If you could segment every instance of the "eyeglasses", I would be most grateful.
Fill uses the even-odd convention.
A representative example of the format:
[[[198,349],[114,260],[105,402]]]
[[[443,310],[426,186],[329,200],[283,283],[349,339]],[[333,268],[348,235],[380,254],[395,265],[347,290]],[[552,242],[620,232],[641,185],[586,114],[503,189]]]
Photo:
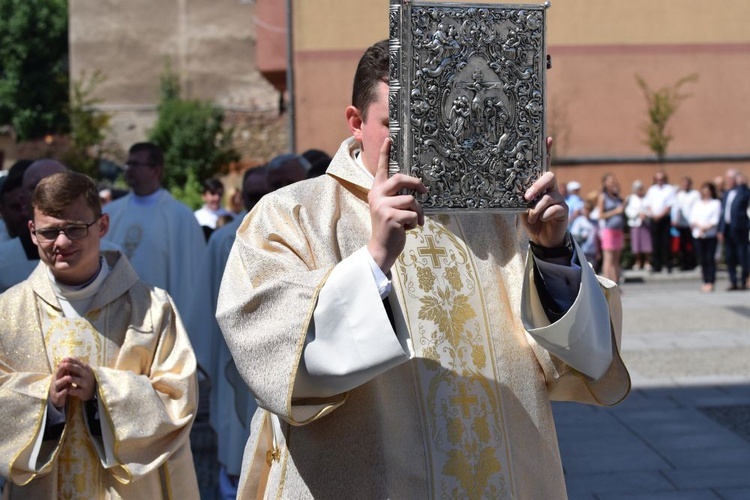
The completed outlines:
[[[57,239],[60,233],[65,234],[70,241],[83,239],[88,236],[89,228],[99,220],[103,216],[99,215],[95,220],[90,223],[74,224],[62,227],[56,227],[39,229],[35,229],[31,232],[36,235],[39,239],[47,241],[53,241]]]

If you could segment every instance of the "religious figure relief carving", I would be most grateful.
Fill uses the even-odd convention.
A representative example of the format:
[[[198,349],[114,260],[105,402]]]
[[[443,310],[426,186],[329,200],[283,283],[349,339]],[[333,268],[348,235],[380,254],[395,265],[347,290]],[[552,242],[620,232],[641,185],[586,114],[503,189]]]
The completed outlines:
[[[524,192],[546,169],[544,96],[546,63],[545,42],[545,12],[548,5],[497,5],[447,4],[392,0],[390,20],[390,125],[393,141],[390,174],[400,171],[420,178],[431,192],[416,197],[426,212],[480,211],[522,211],[534,204],[523,199]]]

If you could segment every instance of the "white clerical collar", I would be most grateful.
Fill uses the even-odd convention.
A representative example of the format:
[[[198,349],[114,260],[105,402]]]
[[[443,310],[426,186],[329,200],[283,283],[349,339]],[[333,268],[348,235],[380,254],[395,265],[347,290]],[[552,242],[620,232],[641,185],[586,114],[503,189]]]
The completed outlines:
[[[158,202],[165,191],[162,187],[156,191],[148,195],[142,196],[136,195],[135,193],[131,193],[131,203],[136,205],[143,206],[152,206],[158,203]]]
[[[355,163],[359,166],[362,171],[366,173],[368,177],[374,181],[374,177],[364,164],[362,158],[361,151],[362,150],[358,149],[354,151],[354,157]]]
[[[100,256],[100,267],[97,273],[92,279],[85,283],[80,285],[66,285],[57,281],[48,268],[48,272],[53,290],[60,303],[66,317],[72,317],[81,316],[87,312],[88,307],[96,294],[100,290],[110,271],[109,267],[104,258]]]

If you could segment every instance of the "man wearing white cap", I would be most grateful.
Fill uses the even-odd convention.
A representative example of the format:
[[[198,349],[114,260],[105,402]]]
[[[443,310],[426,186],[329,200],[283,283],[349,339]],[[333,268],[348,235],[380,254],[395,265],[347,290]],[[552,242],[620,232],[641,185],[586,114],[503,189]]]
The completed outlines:
[[[579,215],[583,207],[583,200],[579,197],[579,192],[581,188],[581,184],[576,181],[571,181],[566,184],[567,195],[565,200],[569,208],[569,225]]]

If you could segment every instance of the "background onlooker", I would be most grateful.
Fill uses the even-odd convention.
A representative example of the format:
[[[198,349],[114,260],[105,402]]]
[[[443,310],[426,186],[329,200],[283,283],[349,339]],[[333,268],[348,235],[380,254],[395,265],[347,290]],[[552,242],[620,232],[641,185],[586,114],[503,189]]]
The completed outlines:
[[[648,190],[645,197],[646,209],[651,221],[650,227],[653,247],[652,260],[653,272],[661,272],[664,265],[670,273],[672,269],[671,234],[671,211],[675,201],[675,188],[668,184],[666,174],[662,171],[658,171],[654,177],[654,183]]]
[[[679,232],[679,248],[677,254],[681,270],[690,270],[695,268],[696,264],[695,252],[689,218],[693,206],[700,197],[698,191],[692,188],[692,179],[689,177],[682,177],[679,188],[675,196],[675,202],[671,216],[672,226]]]
[[[652,243],[649,224],[649,219],[647,214],[644,200],[645,194],[645,187],[641,180],[635,180],[632,185],[632,193],[627,197],[625,212],[630,233],[630,240],[631,250],[634,260],[633,269],[638,270],[642,269],[651,270],[650,260],[652,251]]]
[[[749,284],[750,266],[749,244],[750,222],[748,215],[748,210],[750,203],[750,189],[745,182],[739,182],[744,179],[735,168],[726,171],[724,182],[725,191],[722,201],[722,213],[720,217],[718,239],[724,243],[726,261],[730,282],[729,290],[746,290]],[[737,266],[741,267],[741,276],[737,276]]]
[[[597,201],[599,212],[600,229],[599,236],[603,256],[602,273],[605,277],[617,283],[621,273],[621,255],[624,244],[624,236],[625,218],[623,214],[625,205],[619,193],[619,186],[614,175],[610,173],[604,176],[602,180],[602,190]]]
[[[571,235],[579,245],[585,254],[587,260],[592,267],[596,268],[599,257],[598,226],[598,222],[590,218],[591,212],[595,204],[590,200],[586,200],[578,215],[572,223],[569,230]]]
[[[207,242],[212,231],[216,229],[218,221],[220,217],[231,216],[230,212],[222,207],[221,204],[224,192],[224,187],[221,181],[216,178],[211,178],[203,182],[201,196],[204,203],[202,207],[194,212],[195,217],[202,228]]]
[[[565,186],[565,191],[566,193],[565,200],[569,210],[569,220],[571,224],[579,214],[583,208],[584,203],[579,194],[582,185],[576,181],[570,181]]]
[[[717,197],[716,189],[712,183],[704,182],[700,189],[700,199],[695,202],[689,215],[689,221],[697,252],[699,262],[702,270],[702,292],[710,292],[714,290],[716,270],[716,260],[715,256],[717,244],[717,230],[721,213],[721,204]]]

